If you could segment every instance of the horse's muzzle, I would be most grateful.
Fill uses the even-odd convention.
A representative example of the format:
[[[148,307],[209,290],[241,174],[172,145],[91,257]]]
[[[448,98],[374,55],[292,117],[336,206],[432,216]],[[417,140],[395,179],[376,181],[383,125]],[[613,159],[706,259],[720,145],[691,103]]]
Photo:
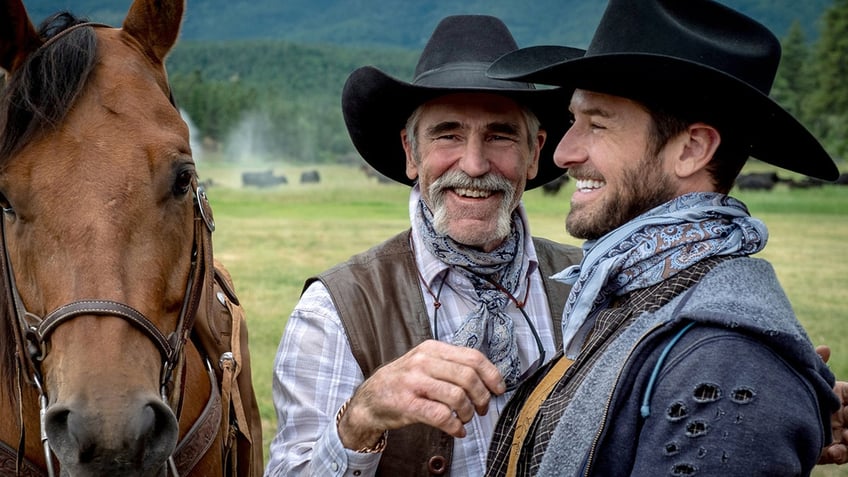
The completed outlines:
[[[60,463],[62,475],[79,476],[131,476],[146,477],[160,475],[163,467],[175,448],[178,435],[178,423],[171,409],[160,399],[154,397],[131,400],[112,412],[99,406],[59,403],[52,404],[45,415],[44,430],[50,446]]]

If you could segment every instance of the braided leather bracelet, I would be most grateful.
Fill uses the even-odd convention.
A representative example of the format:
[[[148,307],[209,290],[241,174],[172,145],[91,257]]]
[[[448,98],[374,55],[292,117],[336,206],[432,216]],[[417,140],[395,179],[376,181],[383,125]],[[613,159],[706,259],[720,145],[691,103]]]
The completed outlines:
[[[381,453],[386,449],[388,430],[385,430],[374,445],[361,448],[355,451],[358,453]],[[342,405],[337,414],[335,420],[337,429],[343,415],[347,409],[352,397],[351,397]]]

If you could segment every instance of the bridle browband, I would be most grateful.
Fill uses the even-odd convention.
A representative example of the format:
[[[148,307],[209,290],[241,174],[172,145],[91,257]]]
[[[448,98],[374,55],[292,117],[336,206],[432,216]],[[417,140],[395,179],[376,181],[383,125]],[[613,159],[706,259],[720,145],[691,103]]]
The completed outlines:
[[[181,377],[175,376],[174,371],[182,373],[184,360],[183,349],[194,325],[204,288],[211,284],[213,270],[211,242],[211,235],[215,228],[212,212],[205,191],[194,178],[192,182],[194,235],[191,256],[191,263],[183,302],[175,329],[167,335],[142,313],[129,305],[112,300],[90,299],[77,300],[61,306],[42,317],[27,311],[17,288],[6,242],[5,217],[0,217],[0,259],[5,278],[8,307],[6,311],[12,320],[15,334],[16,356],[18,368],[18,396],[22,395],[22,374],[27,374],[38,391],[41,410],[41,436],[48,475],[54,477],[53,464],[44,424],[48,401],[43,384],[41,364],[48,351],[47,347],[51,335],[57,328],[79,316],[92,316],[115,317],[125,320],[141,331],[151,340],[162,355],[162,369],[160,373],[160,397],[179,418],[182,396]],[[42,44],[39,49],[43,49],[71,31],[84,27],[109,27],[103,24],[87,22],[74,25],[53,36]],[[25,431],[21,416],[21,433],[17,458],[17,468],[21,468],[24,453]],[[169,460],[171,471],[177,475],[173,454]],[[168,91],[169,99],[176,109],[172,93]]]

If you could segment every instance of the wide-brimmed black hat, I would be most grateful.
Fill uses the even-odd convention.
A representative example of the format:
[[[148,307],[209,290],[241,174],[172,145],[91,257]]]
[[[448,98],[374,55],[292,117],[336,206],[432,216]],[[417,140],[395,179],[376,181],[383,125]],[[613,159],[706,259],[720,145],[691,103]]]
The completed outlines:
[[[488,73],[490,77],[583,89],[625,97],[682,114],[688,119],[708,122],[748,149],[750,156],[786,169],[824,180],[835,180],[839,175],[838,168],[816,138],[790,114],[768,96],[780,61],[781,51],[779,40],[763,25],[725,6],[709,0],[610,0],[589,47],[583,57],[575,58],[560,47],[544,46],[522,49],[506,55],[493,64]]]
[[[499,57],[518,48],[516,42],[504,23],[495,17],[480,15],[448,16],[439,23],[421,54],[411,84],[395,78],[371,66],[358,68],[348,78],[342,92],[342,107],[345,123],[353,143],[364,160],[382,174],[398,182],[409,185],[414,183],[406,175],[405,155],[400,138],[400,132],[405,126],[408,118],[417,107],[431,100],[444,95],[465,92],[489,92],[509,97],[533,111],[548,135],[540,155],[538,176],[527,182],[526,190],[545,184],[563,174],[564,170],[557,167],[552,160],[553,152],[568,126],[566,110],[570,93],[555,88],[537,89],[529,82],[495,80],[486,75],[487,68]],[[561,53],[573,56],[583,55],[583,49],[562,49]]]

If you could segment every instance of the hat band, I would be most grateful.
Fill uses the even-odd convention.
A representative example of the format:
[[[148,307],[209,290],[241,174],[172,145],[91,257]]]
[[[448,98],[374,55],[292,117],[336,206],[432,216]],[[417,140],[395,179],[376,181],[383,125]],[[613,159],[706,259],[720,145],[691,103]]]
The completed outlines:
[[[450,63],[419,73],[413,80],[411,84],[416,86],[437,88],[454,89],[530,90],[536,89],[532,84],[524,82],[498,80],[490,78],[486,75],[490,63],[477,62]]]

